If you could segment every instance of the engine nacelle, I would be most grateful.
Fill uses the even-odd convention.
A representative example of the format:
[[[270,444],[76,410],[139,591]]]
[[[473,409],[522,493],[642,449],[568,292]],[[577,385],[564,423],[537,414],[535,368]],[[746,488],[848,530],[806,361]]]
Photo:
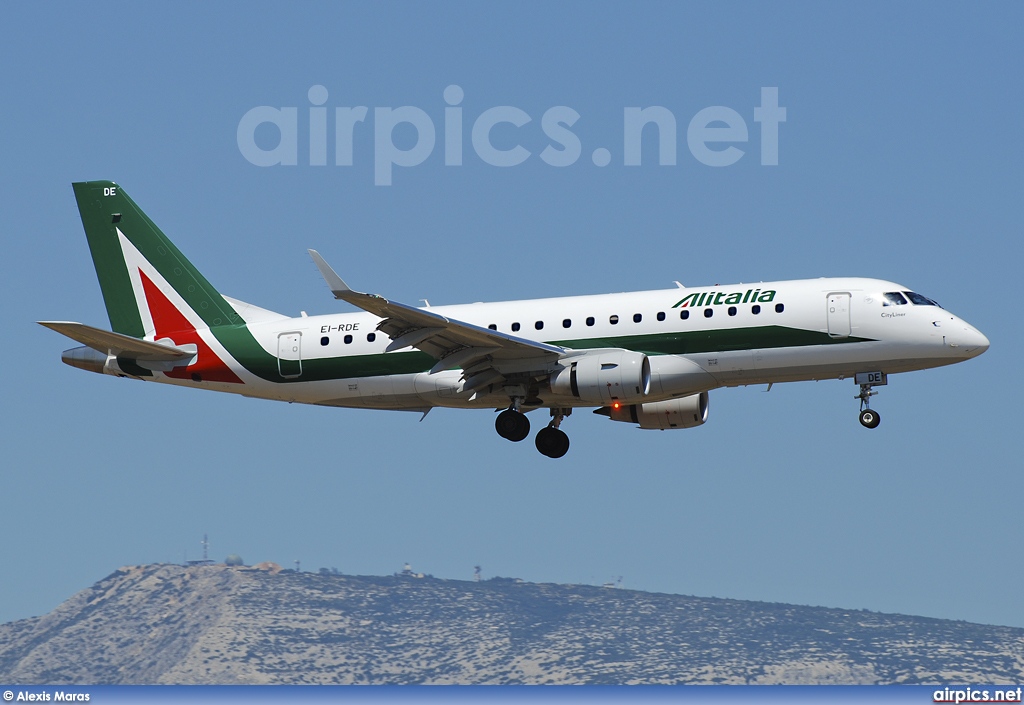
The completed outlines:
[[[701,393],[675,399],[657,402],[623,405],[613,405],[596,410],[595,413],[608,416],[615,421],[638,423],[641,429],[662,429],[692,428],[703,424],[707,420],[709,397],[706,391]]]
[[[703,390],[707,390],[716,387],[718,383],[715,378],[693,361],[682,356],[670,355],[659,355],[651,358],[652,380],[652,396],[659,398],[675,397],[679,395],[691,395]]]
[[[566,360],[563,367],[551,376],[550,385],[553,393],[564,396],[572,396],[582,401],[596,404],[627,403],[641,401],[651,390],[651,367],[647,356],[641,353],[624,350],[599,351]]]

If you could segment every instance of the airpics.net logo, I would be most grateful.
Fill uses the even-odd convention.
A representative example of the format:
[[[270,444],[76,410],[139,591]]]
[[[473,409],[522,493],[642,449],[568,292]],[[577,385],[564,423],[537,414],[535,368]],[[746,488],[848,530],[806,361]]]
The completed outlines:
[[[374,185],[391,186],[397,168],[411,168],[425,163],[437,147],[438,129],[429,112],[417,106],[373,107],[371,120],[368,106],[334,107],[332,131],[329,127],[328,89],[316,84],[308,89],[308,121],[298,107],[257,106],[246,112],[237,125],[237,145],[243,157],[253,165],[263,167],[300,165],[300,132],[308,126],[308,166],[327,166],[329,162],[329,134],[333,134],[333,166],[353,167],[356,140],[372,140]],[[443,92],[442,140],[445,166],[463,166],[467,124],[473,154],[481,163],[505,169],[525,163],[535,155],[509,134],[522,136],[515,131],[534,129],[532,116],[516,106],[504,105],[487,108],[474,117],[464,115],[464,89],[450,84]],[[721,105],[702,108],[688,122],[685,133],[687,147],[694,160],[709,167],[728,167],[743,159],[751,131],[742,113]],[[678,122],[671,110],[662,106],[622,108],[622,166],[642,166],[644,138],[657,140],[658,165],[676,166]],[[571,129],[582,117],[570,106],[559,105],[548,108],[540,118],[540,130],[549,143],[535,156],[551,167],[568,167],[578,162],[585,152],[579,136]],[[760,105],[752,107],[752,121],[758,125],[761,166],[774,166],[779,164],[779,126],[786,121],[786,109],[778,104],[778,87],[761,87]],[[612,150],[599,146],[589,153],[593,165],[604,168],[613,162]],[[503,133],[498,147],[492,140],[496,131]],[[415,140],[395,138],[415,135]]]

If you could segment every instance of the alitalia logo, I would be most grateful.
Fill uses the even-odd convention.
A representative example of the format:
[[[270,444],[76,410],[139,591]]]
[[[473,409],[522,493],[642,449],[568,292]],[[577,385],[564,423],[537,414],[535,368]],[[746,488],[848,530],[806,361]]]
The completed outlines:
[[[773,301],[776,294],[775,290],[749,289],[745,292],[726,292],[722,291],[694,292],[689,294],[675,304],[672,308],[685,307],[694,307],[718,305],[731,305],[743,303],[767,303]]]

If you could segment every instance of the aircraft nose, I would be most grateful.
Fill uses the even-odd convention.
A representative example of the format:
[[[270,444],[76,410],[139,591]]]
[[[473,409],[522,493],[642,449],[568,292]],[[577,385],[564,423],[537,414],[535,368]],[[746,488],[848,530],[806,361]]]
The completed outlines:
[[[990,341],[986,336],[976,329],[968,325],[965,325],[962,347],[966,350],[964,351],[974,356],[979,355],[987,351],[990,345]]]
[[[955,350],[956,354],[968,358],[972,358],[982,354],[990,347],[990,341],[984,334],[960,319],[954,324],[955,332],[951,332],[946,339],[947,345]]]

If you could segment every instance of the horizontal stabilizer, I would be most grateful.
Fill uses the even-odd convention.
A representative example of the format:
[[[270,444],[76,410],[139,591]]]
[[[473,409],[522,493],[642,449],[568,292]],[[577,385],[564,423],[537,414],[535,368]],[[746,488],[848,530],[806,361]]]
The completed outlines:
[[[168,362],[187,361],[196,355],[196,351],[180,348],[99,329],[75,322],[49,321],[40,321],[39,324],[57,332],[102,353],[139,360],[158,362],[163,361]]]

